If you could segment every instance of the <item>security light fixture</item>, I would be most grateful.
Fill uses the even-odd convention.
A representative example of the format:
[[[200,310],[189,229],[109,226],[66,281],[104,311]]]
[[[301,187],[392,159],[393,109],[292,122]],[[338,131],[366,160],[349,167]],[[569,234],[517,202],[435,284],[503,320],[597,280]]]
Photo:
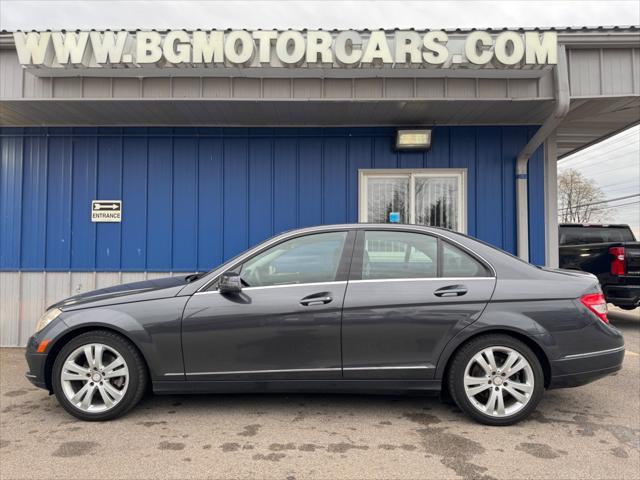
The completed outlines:
[[[410,130],[398,130],[396,140],[396,149],[401,150],[426,150],[430,148],[431,142],[431,130],[427,129],[414,129]]]

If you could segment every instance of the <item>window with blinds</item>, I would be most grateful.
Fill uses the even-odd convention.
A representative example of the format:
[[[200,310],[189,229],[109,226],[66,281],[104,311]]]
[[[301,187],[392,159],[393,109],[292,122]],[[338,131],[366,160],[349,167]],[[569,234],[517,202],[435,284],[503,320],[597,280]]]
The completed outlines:
[[[466,232],[466,171],[462,169],[420,169],[414,170],[397,169],[393,170],[360,170],[360,221],[371,223],[389,223],[393,221],[398,223],[413,224],[440,227],[462,232]]]

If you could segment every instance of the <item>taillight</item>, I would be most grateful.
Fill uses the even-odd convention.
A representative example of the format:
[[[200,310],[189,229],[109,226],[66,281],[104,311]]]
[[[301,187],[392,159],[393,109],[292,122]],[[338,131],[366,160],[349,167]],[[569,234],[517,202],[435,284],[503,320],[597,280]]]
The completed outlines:
[[[609,252],[613,257],[611,264],[611,274],[616,275],[626,275],[625,262],[625,247],[610,247]]]
[[[609,323],[607,316],[607,304],[604,295],[601,293],[594,293],[585,295],[580,298],[581,303],[585,306],[605,323]]]

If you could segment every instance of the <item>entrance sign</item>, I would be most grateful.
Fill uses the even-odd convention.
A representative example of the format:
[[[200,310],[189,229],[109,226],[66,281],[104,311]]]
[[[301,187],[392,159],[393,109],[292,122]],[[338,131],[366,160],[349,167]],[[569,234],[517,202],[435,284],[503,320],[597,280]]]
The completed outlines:
[[[40,75],[46,74],[43,70],[78,69],[118,69],[121,75],[133,74],[140,69],[211,68],[266,67],[289,68],[467,68],[523,68],[557,64],[557,33],[553,31],[473,31],[469,33],[449,33],[439,30],[419,32],[414,30],[332,31],[317,30],[301,31],[294,30],[280,31],[213,30],[209,31],[170,30],[163,33],[156,31],[135,31],[17,32],[13,34],[20,63]]]
[[[92,200],[91,219],[92,222],[114,222],[121,223],[122,205],[122,200]]]

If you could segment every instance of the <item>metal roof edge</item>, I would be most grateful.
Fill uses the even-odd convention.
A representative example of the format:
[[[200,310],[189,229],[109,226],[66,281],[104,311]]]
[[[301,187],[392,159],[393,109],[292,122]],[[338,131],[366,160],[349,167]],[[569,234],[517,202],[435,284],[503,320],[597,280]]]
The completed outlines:
[[[169,31],[184,30],[188,32],[213,30],[222,31],[240,30],[251,31],[265,31],[274,30],[281,32],[295,30],[304,32],[313,31],[319,31],[338,32],[348,30],[354,30],[362,33],[383,30],[388,33],[403,30],[408,30],[420,32],[443,31],[450,33],[468,33],[481,30],[496,33],[504,31],[517,31],[521,32],[532,31],[555,31],[559,33],[588,32],[611,32],[640,31],[640,25],[613,25],[609,26],[561,26],[539,27],[489,27],[457,28],[430,28],[398,27],[386,28],[382,27],[376,28],[347,28],[343,29],[329,28],[302,28],[298,29],[286,28],[275,28],[271,29],[257,28],[211,28],[207,29],[199,28],[184,28],[178,27],[170,29],[140,28],[133,29],[117,28],[98,28],[38,29],[32,29],[0,30],[0,34],[9,34],[20,31],[24,32],[35,31],[60,31],[64,32],[97,31],[126,31],[133,33],[140,31],[156,31],[160,33],[165,33]]]

